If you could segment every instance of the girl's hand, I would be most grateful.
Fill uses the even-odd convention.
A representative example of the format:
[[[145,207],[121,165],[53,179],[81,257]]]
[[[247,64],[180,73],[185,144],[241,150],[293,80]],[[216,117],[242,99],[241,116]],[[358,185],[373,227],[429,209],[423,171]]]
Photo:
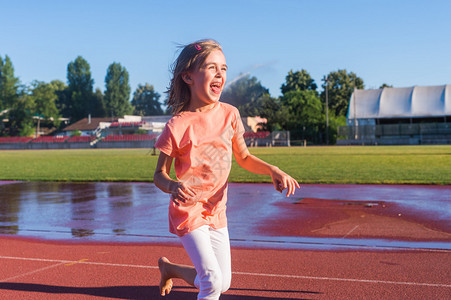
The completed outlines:
[[[180,202],[184,203],[185,204],[190,204],[194,202],[194,197],[196,196],[196,192],[191,188],[182,182],[176,182],[176,183],[171,193],[172,197],[171,197],[173,202],[178,206],[180,206]]]
[[[274,185],[277,191],[279,191],[281,194],[284,189],[287,189],[287,192],[286,197],[289,197],[290,195],[294,195],[296,188],[300,188],[300,186],[297,181],[287,174],[276,167],[271,173],[271,177]]]

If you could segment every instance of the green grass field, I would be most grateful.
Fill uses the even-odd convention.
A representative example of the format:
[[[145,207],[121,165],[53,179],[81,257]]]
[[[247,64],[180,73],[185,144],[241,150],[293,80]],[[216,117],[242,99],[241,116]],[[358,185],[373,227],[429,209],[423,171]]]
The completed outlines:
[[[434,184],[447,185],[451,184],[451,146],[372,146],[360,147],[310,147],[250,148],[251,153],[264,160],[279,167],[294,177],[301,183],[339,183],[392,184]],[[157,159],[148,149],[91,149],[87,150],[34,150],[0,151],[0,180],[51,181],[152,181]],[[234,161],[230,178],[230,182],[270,182],[270,177],[253,174],[241,168]]]

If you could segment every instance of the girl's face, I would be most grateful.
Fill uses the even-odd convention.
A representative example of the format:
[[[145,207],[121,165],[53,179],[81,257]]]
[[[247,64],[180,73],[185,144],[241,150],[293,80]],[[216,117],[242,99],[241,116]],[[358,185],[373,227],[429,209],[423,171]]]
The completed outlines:
[[[189,85],[191,93],[191,105],[198,106],[202,106],[212,104],[218,101],[220,97],[226,81],[226,75],[227,67],[225,57],[221,50],[213,50],[207,57],[202,65],[196,70],[188,73],[184,78],[185,82]]]

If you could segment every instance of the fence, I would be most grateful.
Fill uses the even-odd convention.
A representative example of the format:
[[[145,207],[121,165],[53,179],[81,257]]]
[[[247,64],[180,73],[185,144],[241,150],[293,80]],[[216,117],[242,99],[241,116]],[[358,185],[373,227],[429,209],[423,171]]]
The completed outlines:
[[[337,144],[386,144],[390,145],[401,144],[451,144],[451,123],[414,123],[412,124],[400,124],[378,125],[348,126],[339,126],[337,134],[338,137]]]
[[[260,132],[245,132],[243,136],[245,140],[248,147],[252,147],[263,146],[269,147],[274,146],[290,146],[290,131],[275,131],[271,132],[267,131],[262,131]]]
[[[78,136],[74,137],[62,136],[42,136],[35,139],[31,138],[7,137],[0,137],[0,150],[21,150],[44,149],[70,149],[105,148],[153,148],[157,135],[111,135],[102,140],[96,140],[96,138],[92,136]]]

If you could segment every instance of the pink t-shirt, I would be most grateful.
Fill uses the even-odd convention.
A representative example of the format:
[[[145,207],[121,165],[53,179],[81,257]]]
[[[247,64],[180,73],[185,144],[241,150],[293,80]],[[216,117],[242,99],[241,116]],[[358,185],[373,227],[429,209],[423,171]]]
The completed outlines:
[[[217,229],[227,226],[226,210],[227,194],[227,182],[231,167],[232,159],[232,144],[238,136],[244,134],[244,128],[238,110],[230,104],[218,102],[210,110],[203,112],[194,112],[184,111],[174,116],[169,120],[155,145],[158,149],[167,155],[175,158],[174,166],[177,179],[191,187],[196,193],[195,201],[192,205],[180,202],[180,207],[170,200],[169,213],[169,220],[170,232],[181,236],[204,225],[209,225]]]

